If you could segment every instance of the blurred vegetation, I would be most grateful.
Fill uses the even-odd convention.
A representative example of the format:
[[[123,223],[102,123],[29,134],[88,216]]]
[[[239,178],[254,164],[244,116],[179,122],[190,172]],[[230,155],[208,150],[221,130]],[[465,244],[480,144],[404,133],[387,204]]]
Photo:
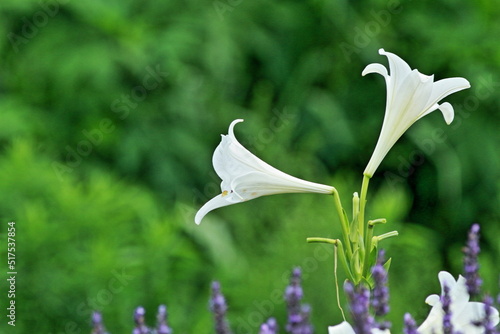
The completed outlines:
[[[311,195],[287,195],[264,198],[211,212],[200,226],[194,226],[194,212],[207,200],[219,192],[219,181],[211,166],[211,155],[232,119],[244,118],[235,133],[246,147],[273,166],[298,177],[338,187],[347,209],[353,192],[360,190],[361,174],[374,147],[383,118],[386,85],[380,76],[360,77],[364,66],[374,62],[388,64],[376,51],[382,47],[397,54],[424,73],[440,78],[462,76],[470,80],[472,88],[445,99],[455,106],[456,119],[449,127],[437,112],[414,125],[389,153],[371,183],[367,218],[387,217],[390,222],[379,231],[399,230],[401,236],[386,242],[387,256],[394,256],[390,273],[393,327],[400,328],[403,313],[409,311],[421,322],[429,310],[424,297],[439,290],[437,271],[461,272],[461,246],[471,223],[480,222],[483,232],[482,268],[487,290],[496,294],[500,251],[499,222],[500,189],[498,143],[500,67],[500,8],[497,1],[275,1],[222,0],[218,1],[23,1],[1,1],[0,45],[0,239],[5,246],[6,222],[17,222],[17,322],[14,330],[1,321],[1,333],[89,333],[90,309],[100,308],[110,333],[124,333],[131,329],[133,308],[141,304],[149,311],[146,317],[151,324],[158,304],[167,303],[175,333],[210,333],[212,324],[207,307],[210,280],[219,279],[230,305],[229,318],[237,333],[257,332],[258,322],[273,313],[282,325],[285,320],[284,304],[264,303],[283,290],[291,268],[299,264],[304,270],[305,301],[313,305],[313,321],[319,334],[342,320],[335,301],[332,248],[304,243],[307,236],[337,237],[340,232],[330,197]],[[7,306],[5,284],[1,285],[1,309]],[[6,268],[6,246],[0,247],[2,268]]]

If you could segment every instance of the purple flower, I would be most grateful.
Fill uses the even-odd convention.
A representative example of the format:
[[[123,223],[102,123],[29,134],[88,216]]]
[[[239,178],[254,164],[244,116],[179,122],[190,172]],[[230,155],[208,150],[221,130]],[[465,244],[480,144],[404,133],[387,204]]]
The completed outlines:
[[[295,332],[298,334],[312,334],[313,332],[313,328],[311,324],[310,325],[310,320],[311,308],[309,304],[303,304],[301,307],[301,312],[302,320],[300,328],[300,331]]]
[[[171,328],[167,325],[167,318],[168,314],[167,313],[166,306],[164,305],[160,305],[158,309],[157,320],[157,334],[170,334],[173,332]]]
[[[384,251],[380,250],[378,257],[377,263],[372,269],[372,275],[374,282],[373,296],[371,301],[371,305],[373,309],[376,316],[382,316],[386,315],[389,311],[389,291],[387,285],[388,278],[387,277],[387,272],[383,266],[384,258]],[[381,329],[386,329],[387,324]]]
[[[145,324],[145,322],[144,317],[146,312],[144,308],[145,307],[140,306],[135,309],[134,314],[134,321],[136,325],[132,333],[135,334],[147,334],[151,331],[149,329]]]
[[[479,276],[479,270],[478,255],[480,251],[479,240],[479,236],[480,226],[477,224],[473,224],[468,234],[468,239],[466,245],[463,249],[464,257],[464,274],[466,281],[467,288],[470,296],[474,297],[479,295],[482,283],[482,281]]]
[[[302,318],[300,310],[300,302],[303,296],[303,291],[301,285],[301,272],[300,268],[294,268],[290,280],[290,284],[286,288],[284,297],[287,305],[288,317],[288,322],[286,326],[287,332],[295,334],[296,330],[300,325]]]
[[[209,303],[210,309],[214,316],[215,330],[216,334],[230,334],[231,332],[228,323],[226,319],[226,315],[227,307],[225,299],[221,292],[221,287],[219,282],[215,281],[212,284],[212,295]]]
[[[100,312],[94,311],[92,314],[92,321],[93,327],[92,334],[107,334],[107,332],[105,330],[102,320],[102,316]]]
[[[415,321],[409,313],[406,313],[404,316],[404,334],[418,334],[417,329],[416,323]]]
[[[354,286],[354,284],[347,280],[344,286],[344,290],[348,298],[352,318],[354,323],[353,328],[357,334],[370,334],[371,330],[374,326],[374,319],[369,313],[370,295],[370,291],[366,287],[362,285]]]
[[[286,332],[293,334],[310,334],[313,330],[309,320],[311,308],[307,305],[301,305],[301,300],[303,296],[303,291],[301,285],[301,271],[298,267],[293,269],[289,284],[286,288],[284,297],[287,305],[288,317],[288,321],[286,327]]]
[[[259,334],[277,334],[278,330],[278,326],[275,318],[269,318],[265,323],[261,325],[260,329]]]

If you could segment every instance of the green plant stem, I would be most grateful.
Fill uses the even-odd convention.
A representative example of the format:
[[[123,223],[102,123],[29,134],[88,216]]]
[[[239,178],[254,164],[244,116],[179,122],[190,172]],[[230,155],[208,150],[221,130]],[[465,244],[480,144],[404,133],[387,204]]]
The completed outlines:
[[[366,199],[367,193],[370,177],[363,175],[363,179],[362,184],[360,196],[360,211],[358,217],[358,225],[359,231],[361,235],[364,235],[364,226],[365,228],[364,218],[366,202]]]
[[[332,244],[337,245],[338,241],[338,239],[334,239],[319,237],[309,237],[305,240],[309,243],[328,243]]]
[[[339,257],[342,264],[346,273],[351,280],[355,281],[352,273],[349,267],[345,253],[342,243],[339,239],[334,239],[319,237],[310,237],[306,239],[308,243],[327,243],[335,245],[336,249],[338,249]]]
[[[337,212],[338,213],[341,224],[344,241],[346,244],[347,258],[351,258],[352,254],[352,250],[351,245],[349,238],[349,223],[346,219],[344,212],[345,212],[342,206],[341,202],[340,197],[337,190],[333,187],[333,195]]]
[[[369,226],[364,220],[365,214],[366,200],[370,177],[364,174],[362,184],[360,196],[360,208],[358,218],[358,227],[360,235],[364,237],[364,245],[362,263],[363,261],[362,271],[362,275],[366,277],[366,274],[368,270],[369,259],[371,244],[371,239],[373,235],[373,227]],[[366,226],[366,234],[365,231],[365,224]]]

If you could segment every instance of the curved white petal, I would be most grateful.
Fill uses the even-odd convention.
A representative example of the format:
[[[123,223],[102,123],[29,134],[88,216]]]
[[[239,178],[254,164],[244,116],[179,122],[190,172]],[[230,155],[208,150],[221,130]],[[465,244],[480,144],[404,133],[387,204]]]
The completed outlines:
[[[447,102],[441,103],[438,107],[442,113],[445,120],[445,121],[448,125],[451,124],[454,118],[454,110],[453,106],[449,103]]]
[[[464,78],[458,77],[454,77],[452,78],[448,78],[436,81],[433,86],[433,92],[430,99],[429,103],[430,105],[434,104],[438,102],[444,98],[454,93],[464,89],[470,88],[470,82]]]
[[[424,322],[418,327],[418,334],[436,334],[441,333],[441,331],[443,320],[444,313],[440,303],[433,306],[428,316]]]
[[[440,302],[440,297],[438,295],[434,294],[429,296],[428,296],[425,301],[428,305],[433,306],[438,303]]]
[[[356,334],[354,330],[350,324],[345,321],[344,321],[338,325],[334,326],[329,326],[328,329],[328,334]],[[372,330],[371,328],[371,334],[390,334],[390,332],[388,329],[384,330],[381,330],[377,328],[373,328]]]
[[[328,329],[328,333],[331,334],[355,334],[355,332],[350,324],[345,321],[335,326],[329,326]]]
[[[470,298],[466,284],[466,279],[462,276],[460,274],[458,280],[455,282],[451,274],[447,273],[451,276],[451,278],[455,284],[450,287],[450,297],[452,301],[452,307],[451,312],[459,311],[466,306]]]
[[[199,225],[206,214],[211,211],[218,208],[230,205],[236,203],[233,201],[229,201],[230,197],[226,196],[228,195],[224,193],[219,195],[218,195],[213,198],[203,205],[198,211],[195,216],[195,223]]]
[[[386,67],[380,64],[376,63],[372,63],[372,64],[367,65],[363,71],[362,72],[362,76],[364,76],[367,74],[373,73],[377,73],[387,78],[388,76],[388,72]]]
[[[478,327],[473,325],[473,322],[479,322],[484,319],[485,315],[485,307],[484,303],[476,302],[469,302],[464,306],[460,312],[452,313],[452,322],[456,328],[465,333],[476,333],[471,330],[476,329]],[[498,312],[495,308],[491,307],[491,320],[494,325],[498,324]],[[482,333],[484,328],[478,328],[482,330],[477,333]]]
[[[444,292],[444,287],[447,286],[451,291],[457,283],[457,282],[451,274],[445,271],[441,271],[438,275],[438,278],[440,282],[441,288],[441,293],[443,296]]]
[[[400,87],[402,82],[411,71],[410,66],[403,60],[398,56],[392,53],[388,52],[383,49],[379,49],[379,54],[387,57],[389,63],[390,75],[390,80],[388,83],[388,92],[393,92]]]

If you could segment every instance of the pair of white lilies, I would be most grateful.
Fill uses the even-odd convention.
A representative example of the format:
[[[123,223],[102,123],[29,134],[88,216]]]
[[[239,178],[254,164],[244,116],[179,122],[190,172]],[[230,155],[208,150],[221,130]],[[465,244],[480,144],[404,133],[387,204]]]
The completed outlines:
[[[448,78],[434,82],[433,76],[424,75],[416,70],[412,70],[406,62],[396,55],[380,49],[379,53],[388,57],[391,75],[382,64],[369,64],[361,74],[378,73],[385,77],[387,88],[387,98],[385,114],[383,125],[377,144],[370,160],[363,174],[370,179],[390,149],[403,134],[414,122],[435,110],[440,109],[447,124],[451,123],[454,117],[453,107],[448,102],[437,104],[440,100],[453,93],[470,87],[469,82],[463,78]],[[199,224],[205,215],[214,209],[249,200],[262,196],[283,193],[311,193],[332,194],[336,191],[334,187],[302,180],[284,173],[266,163],[251,153],[238,142],[234,134],[234,126],[244,120],[238,119],[231,123],[228,135],[222,135],[222,139],[213,156],[213,164],[216,172],[222,180],[221,187],[222,193],[209,201],[196,213],[195,222]]]
[[[381,132],[373,154],[364,172],[361,200],[355,192],[354,202],[361,206],[359,221],[356,227],[362,237],[359,245],[354,245],[360,250],[353,250],[350,241],[346,244],[348,257],[354,257],[361,252],[362,258],[356,266],[362,270],[357,274],[353,267],[351,275],[358,283],[366,273],[367,265],[363,266],[365,260],[369,258],[368,254],[372,248],[371,237],[364,237],[364,206],[368,180],[372,177],[389,150],[410,126],[419,119],[438,109],[442,112],[446,123],[450,124],[454,117],[453,107],[447,102],[439,104],[442,99],[451,94],[470,87],[469,82],[463,78],[448,78],[434,82],[434,77],[422,74],[417,70],[412,70],[408,64],[395,54],[380,49],[379,53],[388,58],[390,75],[385,66],[378,64],[369,64],[362,73],[363,76],[369,73],[378,73],[385,78],[387,89],[386,109]],[[271,166],[251,153],[238,142],[234,134],[234,126],[244,120],[238,119],[230,123],[228,135],[222,135],[222,139],[213,156],[213,165],[217,174],[222,180],[221,187],[222,193],[208,201],[196,214],[195,221],[198,225],[206,214],[215,209],[266,195],[285,193],[314,193],[339,195],[334,187],[307,181],[291,176]],[[441,272],[439,277],[442,284],[446,282],[452,293],[452,308],[455,320],[451,319],[457,330],[464,330],[464,333],[482,333],[483,329],[471,325],[472,321],[480,319],[484,316],[484,308],[481,303],[471,303],[462,276],[456,282],[449,273]],[[438,295],[432,295],[425,301],[433,306],[428,318],[418,329],[420,334],[442,333],[442,310]],[[346,321],[339,325],[330,327],[329,334],[354,334],[354,330]],[[344,237],[348,238],[350,228],[347,223],[339,200],[337,206],[343,229]],[[494,309],[492,322],[498,323],[498,312]],[[373,330],[372,334],[381,333],[386,334],[390,331]],[[346,270],[351,266],[345,265]]]

